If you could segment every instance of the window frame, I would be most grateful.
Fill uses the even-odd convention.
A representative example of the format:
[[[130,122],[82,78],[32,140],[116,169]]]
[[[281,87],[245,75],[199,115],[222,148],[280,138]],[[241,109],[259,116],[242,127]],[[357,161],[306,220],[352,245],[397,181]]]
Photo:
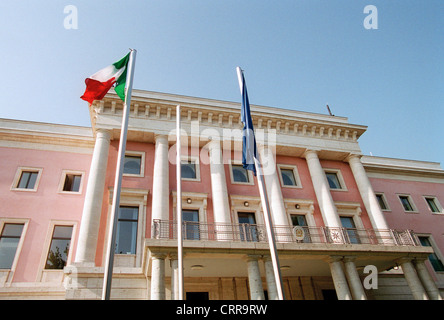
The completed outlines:
[[[140,157],[141,161],[140,162],[140,172],[139,174],[125,173],[123,169],[123,171],[122,176],[127,177],[144,177],[145,169],[145,152],[139,151],[131,151],[127,150],[129,151],[125,151],[124,157],[129,156],[136,157]]]
[[[241,213],[248,212],[254,213],[256,224],[260,226],[265,226],[265,222],[263,217],[263,213],[261,201],[260,197],[240,195],[230,195],[231,221],[233,221],[233,225],[236,226],[239,224],[239,218],[238,213],[241,212]],[[236,240],[241,240],[240,234],[236,233],[234,236]]]
[[[42,249],[40,261],[38,269],[37,277],[37,281],[46,282],[48,277],[51,278],[50,274],[51,275],[60,275],[60,281],[63,281],[63,269],[46,269],[46,263],[50,248],[55,227],[56,226],[71,226],[73,227],[72,231],[70,247],[66,263],[66,266],[71,265],[73,258],[73,249],[77,242],[77,230],[78,222],[71,220],[50,220],[47,231],[44,243]]]
[[[199,210],[199,223],[206,224],[207,222],[207,199],[208,195],[204,193],[188,192],[182,192],[182,199],[181,204],[182,210]],[[173,198],[173,220],[177,222],[177,192],[173,190],[172,194]],[[192,200],[188,203],[188,199]]]
[[[332,191],[348,191],[345,181],[343,177],[340,169],[330,168],[323,168],[325,178],[327,181],[328,186],[329,184],[329,190]],[[328,182],[327,173],[334,174],[335,174],[338,180],[340,187],[341,188],[332,188]]]
[[[41,177],[42,176],[43,168],[31,167],[25,166],[22,166],[18,167],[12,184],[10,190],[15,191],[33,192],[37,192]],[[33,188],[19,188],[18,185],[22,176],[23,172],[35,172],[37,173],[37,177]]]
[[[61,177],[58,188],[58,193],[67,194],[82,194],[84,181],[85,172],[81,171],[72,170],[68,170],[64,169],[62,172]],[[64,187],[66,180],[67,175],[72,175],[81,176],[80,180],[81,179],[79,187],[79,191],[68,191],[64,190]]]
[[[146,214],[149,191],[148,189],[142,189],[122,188],[120,202],[119,206],[131,206],[139,208],[138,217],[136,252],[135,254],[115,254],[115,268],[117,268],[125,266],[138,267],[142,266],[142,260],[145,234],[146,230]],[[108,234],[111,222],[109,218],[111,215],[114,187],[109,187],[109,199],[108,214],[106,230],[106,234]],[[103,258],[105,260],[106,250],[103,251]]]
[[[381,211],[391,211],[391,210],[388,203],[387,199],[384,193],[382,192],[375,192],[375,197],[377,198],[378,204],[380,207]],[[381,207],[379,203],[378,196],[381,196],[382,201],[384,204],[386,208],[385,209],[381,208]]]
[[[139,230],[140,216],[139,218],[140,213],[140,209],[139,205],[126,205],[120,204],[118,213],[116,231],[116,245],[115,249],[117,250],[118,233],[117,231],[119,228],[119,222],[124,221],[129,221],[134,222],[138,225],[136,225],[135,243],[134,254],[133,252],[129,253],[119,253],[115,252],[116,255],[136,255],[137,253],[138,242],[139,234]],[[120,213],[120,209],[123,207],[124,208],[132,208],[136,210],[137,210],[137,219],[122,219],[119,217]]]
[[[304,215],[307,223],[307,227],[316,227],[316,222],[313,215],[314,211],[314,204],[313,200],[303,199],[293,199],[286,198],[284,201],[287,214],[288,224],[290,226],[292,226],[292,222],[291,215]]]
[[[443,208],[440,203],[436,196],[423,195],[425,196],[423,196],[425,203],[426,201],[427,207],[432,214],[443,214]],[[431,199],[434,203],[438,211],[433,211],[428,201],[426,200]]]
[[[419,213],[417,208],[413,200],[413,199],[410,194],[406,194],[402,193],[403,194],[397,194],[398,199],[401,205],[401,206],[405,213]],[[402,201],[401,197],[406,197],[409,203],[412,210],[406,210]]]
[[[181,166],[182,164],[182,163],[187,162],[194,163],[195,167],[196,178],[187,178],[181,177],[181,180],[184,181],[191,181],[196,182],[201,181],[200,168],[199,158],[194,156],[181,156]]]
[[[4,279],[4,283],[0,282],[0,286],[4,284],[9,284],[12,282],[18,262],[20,258],[21,253],[26,235],[29,223],[29,219],[2,218],[0,220],[0,234],[2,234],[5,224],[24,224],[22,231],[19,242],[17,246],[15,255],[10,269],[0,269],[0,275],[5,275],[5,277],[0,277]]]
[[[297,168],[297,166],[293,165],[279,164],[277,165],[279,174],[279,179],[281,183],[281,187],[284,188],[291,188],[300,189],[303,187],[302,186],[299,174]],[[295,179],[296,185],[285,185],[282,176],[282,171],[280,170],[292,170],[294,179]]]
[[[245,169],[248,176],[248,182],[239,182],[234,180],[233,170],[233,166],[242,166],[242,162],[238,161],[230,161],[229,164],[230,180],[231,184],[238,185],[254,185],[254,181],[253,174],[251,170],[247,170]]]
[[[56,227],[70,227],[72,228],[71,232],[69,248],[68,254],[66,258],[66,262],[65,266],[67,266],[70,262],[71,255],[73,243],[74,229],[75,228],[73,224],[62,222],[64,223],[56,223],[52,224],[51,233],[51,235],[49,241],[49,245],[47,248],[46,252],[46,256],[44,268],[45,271],[50,270],[58,270],[63,271],[63,268],[60,269],[56,268],[47,268],[47,263],[50,252],[51,247],[54,239],[54,234]],[[66,240],[68,238],[62,238]]]

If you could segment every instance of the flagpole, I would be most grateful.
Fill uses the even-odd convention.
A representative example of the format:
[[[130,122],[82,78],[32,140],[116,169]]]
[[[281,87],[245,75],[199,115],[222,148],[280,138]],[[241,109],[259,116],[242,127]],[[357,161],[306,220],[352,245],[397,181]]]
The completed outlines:
[[[257,173],[260,195],[263,208],[268,240],[270,248],[270,253],[271,255],[274,274],[277,290],[279,300],[283,300],[285,299],[283,290],[281,273],[279,261],[275,241],[275,236],[274,231],[272,225],[272,219],[270,213],[270,207],[266,190],[262,168],[262,166],[258,159],[254,158]]]
[[[254,154],[254,162],[257,174],[259,189],[266,227],[268,240],[273,268],[276,286],[279,300],[284,300],[285,298],[283,289],[281,271],[275,242],[275,238],[274,231],[272,225],[272,220],[270,212],[271,212],[267,194],[265,184],[263,173],[262,166],[258,158]],[[237,72],[240,90],[242,96],[243,92],[243,79],[242,70],[237,66]]]
[[[132,89],[136,56],[137,51],[134,49],[129,49],[131,50],[129,58],[127,77],[126,81],[127,85],[125,89],[125,100],[123,106],[122,124],[119,145],[118,157],[116,167],[116,172],[113,195],[111,215],[110,218],[110,224],[108,236],[108,242],[104,277],[102,295],[102,300],[109,300],[110,298],[115,249],[117,223],[120,204],[120,199],[121,187],[127,136]],[[96,199],[97,201],[101,201],[101,199]]]
[[[182,202],[181,179],[181,136],[180,121],[181,123],[180,105],[177,105],[176,110],[176,168],[177,190],[177,204],[176,206],[177,212],[176,216],[177,220],[177,230],[178,252],[178,295],[177,300],[183,300],[184,295],[183,288],[183,252],[182,217]]]

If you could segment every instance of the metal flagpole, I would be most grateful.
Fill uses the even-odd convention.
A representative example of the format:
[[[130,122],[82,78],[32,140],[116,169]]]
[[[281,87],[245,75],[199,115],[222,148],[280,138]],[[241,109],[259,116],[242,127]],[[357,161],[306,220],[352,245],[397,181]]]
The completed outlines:
[[[183,300],[184,295],[183,288],[183,254],[182,215],[182,202],[181,179],[181,138],[180,123],[181,119],[180,110],[180,105],[177,105],[176,110],[176,168],[177,190],[177,204],[176,206],[177,212],[176,216],[177,220],[177,230],[178,252],[178,300]]]
[[[264,215],[267,232],[268,241],[269,245],[273,268],[276,286],[279,300],[284,300],[285,298],[283,289],[281,271],[276,248],[274,231],[272,225],[272,220],[270,212],[271,212],[267,194],[265,184],[263,173],[262,166],[260,162],[256,157],[256,155],[253,156],[257,175],[262,206],[264,211]],[[242,70],[237,66],[237,72],[241,95],[243,94],[243,81]]]
[[[114,186],[112,207],[110,219],[110,225],[108,237],[108,245],[105,268],[102,295],[102,300],[109,300],[110,298],[112,278],[116,237],[116,233],[120,199],[122,176],[124,164],[124,157],[126,146],[128,124],[133,80],[136,55],[137,51],[134,49],[129,49],[131,50],[129,58],[125,92],[125,100],[123,106],[123,111],[121,132],[120,136],[118,156],[116,168],[116,173]]]
[[[268,241],[269,243],[272,262],[274,274],[277,290],[279,300],[285,300],[284,293],[282,283],[282,279],[279,261],[275,241],[275,236],[274,231],[272,225],[272,220],[270,212],[270,207],[266,190],[262,167],[258,159],[254,158],[257,172],[258,181],[261,200],[264,211],[264,215],[267,232]]]

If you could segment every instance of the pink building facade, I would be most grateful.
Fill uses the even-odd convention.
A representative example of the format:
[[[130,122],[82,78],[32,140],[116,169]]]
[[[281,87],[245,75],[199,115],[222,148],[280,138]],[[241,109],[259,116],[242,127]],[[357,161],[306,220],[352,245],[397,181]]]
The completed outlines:
[[[436,163],[362,156],[358,139],[367,130],[365,126],[350,124],[346,118],[257,106],[253,106],[253,119],[258,138],[259,151],[266,168],[266,184],[275,230],[285,298],[290,300],[341,299],[440,299],[444,284],[442,229],[444,225],[444,170]],[[111,299],[178,299],[177,274],[176,206],[177,200],[175,150],[175,107],[180,103],[185,145],[182,149],[182,198],[184,241],[184,298],[248,300],[277,299],[257,179],[241,167],[240,111],[237,103],[135,90],[132,102],[119,214]],[[122,111],[122,101],[112,93],[90,108],[91,128],[1,119],[0,124],[0,196],[3,204],[0,210],[0,299],[101,299]],[[376,276],[377,286],[364,285],[367,276]],[[375,275],[365,271],[367,266],[375,267]]]

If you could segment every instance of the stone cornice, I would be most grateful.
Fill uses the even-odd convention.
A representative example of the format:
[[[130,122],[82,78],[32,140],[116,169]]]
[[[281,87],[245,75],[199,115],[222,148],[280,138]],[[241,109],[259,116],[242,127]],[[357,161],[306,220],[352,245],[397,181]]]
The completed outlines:
[[[164,128],[170,130],[175,127],[176,111],[176,105],[180,104],[182,108],[181,112],[182,122],[185,126],[193,121],[198,121],[201,126],[237,129],[242,128],[240,117],[240,104],[238,103],[168,94],[134,90],[130,111],[130,119],[162,121]],[[252,116],[255,129],[274,130],[280,135],[298,136],[352,142],[356,142],[361,135],[366,131],[367,126],[349,124],[347,118],[275,108],[252,105]],[[102,101],[94,103],[91,109],[91,120],[94,128],[97,124],[97,116],[122,116],[123,103],[115,94],[110,92]],[[99,125],[104,125],[99,120]]]
[[[435,162],[400,159],[380,157],[370,156],[364,156],[360,159],[369,176],[382,177],[384,175],[393,177],[398,176],[413,177],[417,176],[423,178],[432,178],[436,182],[444,183],[444,169],[442,169],[439,163]]]
[[[37,146],[41,149],[51,149],[51,146],[56,149],[59,147],[70,147],[72,151],[81,149],[84,151],[94,149],[94,139],[91,128],[85,127],[79,127],[75,126],[26,121],[7,119],[0,119],[0,141],[5,145],[20,147],[20,143],[26,145],[33,144]]]

